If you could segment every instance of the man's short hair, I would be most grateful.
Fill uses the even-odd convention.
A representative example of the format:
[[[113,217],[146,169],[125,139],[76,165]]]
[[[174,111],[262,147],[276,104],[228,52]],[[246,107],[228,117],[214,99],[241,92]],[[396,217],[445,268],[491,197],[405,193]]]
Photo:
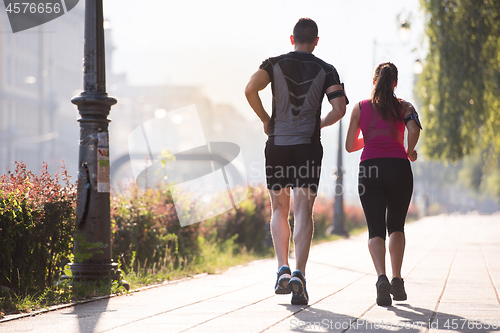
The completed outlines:
[[[311,44],[315,43],[318,35],[318,28],[316,23],[312,19],[308,18],[300,18],[296,24],[293,30],[293,35],[295,43],[300,44]]]

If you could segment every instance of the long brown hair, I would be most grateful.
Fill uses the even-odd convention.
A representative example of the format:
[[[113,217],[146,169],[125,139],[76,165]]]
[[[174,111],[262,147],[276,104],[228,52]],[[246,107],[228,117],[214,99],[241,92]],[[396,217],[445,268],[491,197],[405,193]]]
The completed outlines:
[[[375,70],[374,77],[375,84],[371,96],[371,103],[376,106],[381,116],[385,120],[387,120],[391,117],[394,122],[403,120],[399,111],[400,107],[400,103],[394,93],[394,85],[398,80],[398,71],[395,65],[389,62],[385,62],[378,65]]]

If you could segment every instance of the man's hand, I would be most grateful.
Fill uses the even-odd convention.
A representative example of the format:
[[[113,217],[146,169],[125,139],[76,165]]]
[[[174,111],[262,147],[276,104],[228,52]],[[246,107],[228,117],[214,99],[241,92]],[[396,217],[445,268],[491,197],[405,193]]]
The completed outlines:
[[[269,127],[270,117],[264,108],[261,100],[259,96],[259,91],[263,90],[270,82],[270,78],[268,74],[265,70],[260,69],[253,74],[248,83],[245,89],[245,93],[247,100],[254,111],[263,123],[264,128],[264,132],[268,135],[268,131]]]

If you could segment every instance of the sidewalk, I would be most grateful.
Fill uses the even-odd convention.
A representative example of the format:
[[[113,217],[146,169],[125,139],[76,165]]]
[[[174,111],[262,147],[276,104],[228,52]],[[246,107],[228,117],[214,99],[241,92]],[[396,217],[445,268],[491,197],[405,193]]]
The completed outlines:
[[[475,215],[432,216],[406,225],[407,245],[403,268],[408,301],[394,302],[392,307],[380,307],[375,304],[376,292],[375,288],[376,276],[368,251],[366,234],[348,239],[318,245],[311,250],[306,275],[310,302],[308,306],[294,306],[290,304],[290,295],[274,295],[274,288],[277,265],[274,259],[259,260],[248,265],[233,268],[222,274],[204,276],[135,293],[129,296],[114,297],[25,318],[0,323],[0,332],[81,332],[230,332],[442,332],[500,332],[500,215],[485,216]]]

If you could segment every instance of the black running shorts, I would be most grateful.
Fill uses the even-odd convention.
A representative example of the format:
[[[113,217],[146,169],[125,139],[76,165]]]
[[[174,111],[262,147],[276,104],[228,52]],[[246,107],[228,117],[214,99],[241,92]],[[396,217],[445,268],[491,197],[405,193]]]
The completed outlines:
[[[323,148],[321,143],[291,145],[277,145],[267,142],[265,147],[266,169],[266,177],[268,189],[278,191],[287,187],[307,187],[316,193],[318,189],[323,153]]]

